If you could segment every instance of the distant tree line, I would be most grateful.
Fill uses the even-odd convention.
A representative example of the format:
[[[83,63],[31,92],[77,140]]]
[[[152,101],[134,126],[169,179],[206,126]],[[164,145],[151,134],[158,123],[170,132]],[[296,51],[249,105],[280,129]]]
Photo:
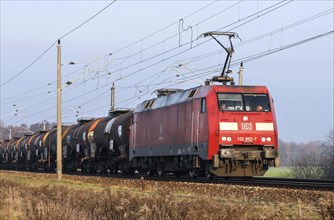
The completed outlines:
[[[321,178],[326,179],[334,179],[334,129],[331,129],[327,136],[325,137],[323,141],[315,141],[307,143],[303,143],[297,144],[293,142],[287,142],[279,141],[279,147],[281,163],[281,166],[286,166],[291,167],[293,177],[298,178],[308,178],[317,179]]]

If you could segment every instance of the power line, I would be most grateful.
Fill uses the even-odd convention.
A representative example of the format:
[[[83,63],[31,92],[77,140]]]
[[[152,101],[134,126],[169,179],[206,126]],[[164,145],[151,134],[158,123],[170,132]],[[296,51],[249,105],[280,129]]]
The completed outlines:
[[[202,21],[199,22],[202,23],[212,18],[218,14],[219,14],[235,6],[241,2],[244,0],[242,0],[222,10],[210,17],[202,20]],[[180,21],[177,21],[170,25],[163,28],[158,31],[151,34],[141,40],[137,41],[134,43],[127,46],[122,49],[124,49],[131,46],[132,45],[141,41],[144,39],[154,35],[171,26],[174,24],[178,23]],[[150,60],[158,56],[161,56],[161,54],[157,54],[159,55],[154,56],[140,62],[133,64],[127,66],[122,68],[115,71],[113,72],[119,72],[123,70],[139,64],[140,63]],[[188,15],[184,17],[184,19],[189,17],[195,14],[211,5],[215,3],[217,1],[215,1],[203,7]],[[155,46],[161,43],[162,41],[150,47],[130,55],[130,57],[134,55],[138,54]],[[177,48],[171,48],[173,49],[163,52],[166,53],[167,53],[179,48],[180,47],[175,47]],[[140,72],[140,71],[151,67],[155,65],[150,65],[152,66],[146,67],[136,72]],[[164,40],[167,40],[176,36],[178,36],[178,34],[176,34],[172,36]],[[68,76],[81,69],[85,67],[82,67],[77,70],[66,76]],[[100,58],[90,63],[91,64],[96,62],[102,58]],[[173,56],[166,59],[165,60],[172,58]],[[267,8],[271,8],[273,6],[271,6]],[[181,54],[182,53],[178,53],[177,55]],[[277,4],[273,5],[276,6]],[[116,79],[119,80],[121,79]]]
[[[321,38],[329,35],[334,33],[334,30],[321,34],[296,42],[284,46],[269,50],[266,52],[264,52],[249,56],[242,59],[238,59],[233,62],[236,62],[237,64],[241,61],[245,62],[244,63],[248,62],[261,58],[265,56],[272,55],[270,54],[276,53],[283,50],[293,47]]]
[[[210,74],[211,73],[216,70],[210,70]],[[247,62],[253,61],[251,60]],[[217,66],[219,65],[215,66],[215,67],[219,67]],[[124,102],[127,101],[126,99]],[[256,55],[251,55],[254,56]],[[263,56],[259,57],[260,58]],[[182,82],[177,82],[180,83]],[[161,84],[163,84],[162,82]],[[278,52],[278,51],[277,50],[277,52]],[[244,59],[245,59],[245,58],[244,57]],[[142,96],[142,95],[141,94],[141,96]],[[123,101],[122,100],[122,102],[123,102]],[[50,109],[50,108],[49,107],[49,109]],[[43,112],[43,111],[42,110],[42,112]]]
[[[303,44],[316,40],[334,33],[334,30],[333,30],[302,40],[286,45],[282,46],[266,51],[254,54],[235,60],[231,63],[231,67],[239,65],[241,61],[245,63],[250,62],[275,53],[294,47]],[[194,75],[184,78],[187,80],[192,77],[203,76],[210,74],[213,72],[219,72],[222,65],[220,64],[221,65],[216,65],[208,67],[206,67],[198,71],[210,69],[212,69],[198,74],[194,76]]]
[[[84,22],[72,30],[60,37],[59,39],[61,39],[67,36],[81,27],[87,23],[101,13],[117,1],[115,0],[114,0],[106,6],[94,15]]]
[[[257,37],[243,42],[239,44],[235,45],[235,47],[237,47],[241,45],[246,44],[252,41],[260,39],[267,36],[271,34],[274,34],[285,29],[295,27],[293,26],[299,25],[306,22],[311,20],[327,14],[333,11],[333,9],[331,9],[308,18],[290,25],[276,30],[271,32]],[[204,58],[212,56],[220,52],[221,52],[221,50],[217,50],[219,51],[211,52],[208,56],[208,54],[200,56],[198,56],[192,61],[186,62],[188,63],[193,62],[195,59],[198,60],[202,58],[200,57]],[[15,102],[20,100],[11,100],[9,103]],[[100,58],[96,60],[90,63],[93,63],[100,59]],[[28,92],[24,93],[22,94],[24,95],[28,94],[26,93]],[[72,74],[68,74],[67,76],[71,75]],[[33,91],[35,90],[30,90]],[[5,104],[7,103],[2,103]],[[81,67],[80,69],[82,69]],[[75,70],[74,72],[76,72]],[[45,87],[44,85],[43,87]],[[41,94],[43,94],[42,92]]]
[[[155,32],[154,32],[139,40],[132,43],[117,50],[112,53],[116,53],[132,46],[142,41],[143,40],[155,35],[172,26],[178,23],[179,21],[180,20],[176,21]],[[218,1],[219,0],[215,0],[215,1],[210,3],[186,16],[183,18],[181,19],[185,19],[197,13],[210,6]]]
[[[9,82],[13,80],[19,76],[23,73],[35,63],[43,56],[56,44],[58,40],[56,40],[40,55],[30,64],[18,73],[16,74],[12,77],[0,85],[0,86],[4,86],[5,85]],[[94,18],[109,7],[114,3],[117,1],[115,0],[114,0],[101,10],[84,22],[75,28],[65,34],[59,38],[57,39],[61,39],[67,36],[81,27]]]
[[[12,77],[0,85],[0,86],[4,86],[5,85],[9,82],[13,80],[19,76],[29,68],[35,63],[55,45],[57,41],[54,42],[40,55],[31,63],[26,67],[18,73],[16,74]]]
[[[114,3],[117,1],[115,0],[109,4],[94,15],[90,18],[72,30],[68,32],[59,38],[60,39],[61,39],[67,36],[73,32],[78,29],[91,20],[102,12]],[[6,84],[20,75],[36,62],[49,50],[58,42],[56,40],[52,45],[37,58],[29,65],[13,77],[2,84],[0,85],[2,86]],[[178,22],[178,21],[175,22],[145,37],[140,40],[126,46],[114,52],[115,53],[127,48],[143,40],[155,35],[168,28],[172,26]],[[217,2],[217,0],[214,1],[195,11],[184,17],[183,19],[187,18],[203,10],[208,7]],[[100,58],[96,60],[90,63],[90,64],[95,62],[98,60],[100,60]],[[79,70],[81,69],[83,68],[79,68]],[[244,1],[242,0],[239,2]]]
[[[140,54],[148,50],[153,48],[158,45],[177,36],[181,33],[177,33],[157,43],[146,48],[126,56],[120,58],[116,58],[113,60],[123,60],[121,63],[125,61],[125,60],[134,56],[138,54]],[[104,56],[109,56],[118,52],[134,45],[158,33],[180,22],[180,20],[179,20],[175,22],[151,34],[143,38],[120,49],[106,55]],[[230,9],[241,3],[241,2],[245,0],[240,0],[240,1],[226,8],[225,8],[217,13],[202,20],[197,24],[193,25],[194,26],[198,25]],[[203,7],[188,15],[181,19],[185,19],[191,16],[208,7],[216,2],[217,2],[217,0]],[[148,60],[145,60],[125,67],[115,71],[120,71],[124,69],[128,68],[146,61]],[[102,58],[100,58],[95,61],[91,62],[89,65],[96,62]],[[163,53],[163,54],[172,51],[172,49],[168,51]],[[175,49],[180,48],[178,47],[174,48],[173,47],[173,51]],[[84,67],[82,67],[77,70],[78,71]],[[154,56],[150,58],[155,58],[156,56]],[[269,7],[269,8],[273,7],[273,6]],[[162,55],[160,54],[159,54],[158,56]],[[180,32],[183,33],[184,31]],[[75,73],[76,71],[72,72]]]
[[[249,56],[241,58],[232,62],[231,67],[239,65],[240,61],[242,61],[245,63],[253,61],[272,54],[275,53],[294,47],[305,43],[316,40],[334,33],[334,30],[328,32],[314,36],[309,38],[280,47],[267,51],[255,54],[253,54]],[[150,86],[154,86],[152,90],[151,91],[158,87],[159,86],[170,83],[170,82],[174,82],[174,84],[169,85],[172,86],[183,83],[190,80],[190,79],[194,79],[199,77],[208,75],[221,70],[217,68],[223,65],[214,65],[216,66],[206,67],[198,71],[206,70],[205,72],[201,72],[198,74],[189,76],[179,80],[181,80],[182,81],[175,82],[172,80],[166,81],[162,81],[154,84],[144,85],[141,87]],[[136,95],[132,98],[129,98],[118,103],[122,103],[138,98],[138,97],[146,95],[150,93],[150,91],[145,92],[147,93],[142,93],[140,96]],[[101,94],[100,94],[89,101],[100,99],[102,99],[101,95],[109,91],[105,91]],[[95,109],[83,112],[84,113],[86,113],[94,111],[98,109],[101,109],[101,107]],[[82,104],[79,105],[81,106],[90,102],[86,102]],[[198,72],[196,71],[192,71],[192,73]],[[73,99],[71,100],[66,100],[68,101],[72,101]],[[108,107],[109,105],[105,106],[103,107]],[[210,69],[212,70],[207,70]]]
[[[178,23],[182,20],[187,18],[193,15],[215,3],[217,0],[199,9],[194,12],[175,22],[139,40],[109,54],[108,55],[114,54],[120,51],[130,47],[150,37],[155,35],[168,28]],[[134,56],[138,54],[142,54],[142,53],[159,45],[159,44],[163,44],[164,42],[173,38],[177,36],[181,33],[186,32],[184,31],[180,31],[182,32],[173,35],[162,40],[157,43],[146,48],[126,56],[118,58],[113,59],[116,60],[123,60],[121,63],[125,61],[125,60]],[[225,8],[217,13],[202,20],[197,24],[193,25],[194,26],[198,25],[230,9],[241,3],[241,2],[245,0],[240,0],[240,1],[226,8]],[[152,57],[148,59],[144,60],[143,60],[137,63],[129,65],[116,71],[121,71],[128,68],[142,63],[148,60],[157,57],[155,56]],[[164,51],[162,54],[172,51],[179,48],[180,47],[176,47],[171,50],[167,51]],[[91,64],[98,61],[98,60],[95,61],[89,64]],[[160,54],[156,56],[160,56],[161,54]]]
[[[250,15],[238,21],[223,27],[219,29],[222,29],[228,27],[232,25],[248,19],[256,15],[255,19],[253,18],[249,21],[247,21],[237,26],[239,27],[252,21],[265,15],[291,2],[292,1],[286,2],[282,1],[278,3],[277,3],[266,8],[260,11]],[[126,75],[115,80],[115,82],[118,81],[135,74],[139,72],[154,66],[160,63],[179,55],[188,51],[194,48],[193,46],[193,48],[189,48],[187,49],[172,55],[162,61],[157,62],[152,64],[133,72]],[[93,89],[78,96],[64,102],[65,103],[69,102],[84,96],[91,93],[96,90],[96,89]],[[210,39],[196,45],[195,47],[199,46],[209,41],[210,41]],[[174,50],[178,48],[177,46],[177,48],[173,48],[166,52],[166,53]],[[152,59],[152,57],[142,61],[143,62]],[[109,85],[105,85],[97,89],[100,89],[101,89]],[[160,54],[153,56],[153,58],[158,56],[162,55]],[[192,42],[188,42],[183,45],[183,46],[188,44]],[[120,69],[113,72],[121,71],[123,69]],[[39,112],[38,113],[38,114],[42,112],[43,112],[43,110]],[[123,68],[124,69],[129,67],[130,66]],[[264,14],[260,14],[258,13],[263,13]],[[46,109],[49,110],[50,108]],[[285,4],[280,4],[283,3]]]
[[[300,25],[304,24],[313,20],[329,14],[333,13],[334,9],[330,9],[314,15],[298,21],[288,25],[275,30],[255,37],[234,45],[234,48],[236,48],[250,43],[278,33],[283,32],[282,31],[290,29]],[[188,64],[192,62],[207,58],[218,54],[225,50],[219,49],[200,56],[182,59],[184,61],[189,60],[186,62],[182,64]]]
[[[126,59],[130,58],[134,56],[142,53],[157,46],[161,44],[163,44],[167,41],[175,37],[177,37],[181,34],[187,30],[183,30],[179,32],[160,41],[144,49],[142,49],[129,55],[120,58],[116,58],[115,60]],[[123,70],[133,66],[139,64],[148,60],[172,51],[184,46],[188,44],[192,44],[195,40],[191,40],[191,41],[178,46],[167,51],[163,51],[163,52],[155,56],[149,58],[143,61],[143,60],[133,64],[125,67],[120,70]],[[209,16],[209,17],[202,20],[198,23],[190,26],[198,26],[198,25],[207,21],[215,16],[224,12],[234,7],[244,0],[242,0],[238,2],[226,8],[225,8],[212,16]],[[112,53],[114,54],[119,51],[134,45],[134,44],[138,43],[147,38],[155,34],[156,33],[153,34],[148,36],[125,47]],[[171,26],[190,16],[186,16],[186,17],[179,20],[180,21],[175,22],[169,26]],[[264,10],[268,9],[277,5],[278,4],[274,4],[274,5],[269,7],[265,9]],[[245,19],[245,18],[235,22],[237,23]],[[251,15],[255,15],[259,13],[260,12],[255,13]],[[285,1],[277,3],[280,4]]]
[[[303,44],[322,38],[334,33],[334,30],[333,30],[302,40],[286,45],[267,51],[262,52],[254,54],[235,60],[231,63],[231,67],[239,65],[241,61],[245,63],[253,61],[272,54]],[[175,85],[189,80],[190,79],[195,78],[200,76],[204,76],[221,70],[217,68],[223,66],[221,65],[213,65],[215,66],[206,67],[201,69],[197,71],[192,71],[192,73],[197,72],[201,72],[199,71],[205,70],[205,72],[202,72],[196,75],[192,75],[183,79],[183,81],[170,85]],[[162,82],[157,83],[153,84],[149,84],[152,85],[161,85],[174,81],[164,81]],[[210,69],[212,70],[207,70]]]
[[[229,31],[233,30],[246,24],[265,15],[278,9],[292,2],[293,1],[284,2],[286,1],[282,1],[280,2],[272,5],[262,10],[252,14],[242,19],[227,25],[218,29],[219,30],[221,30],[231,26],[240,22],[246,20],[244,23],[240,24],[236,27],[234,27],[228,30]],[[123,79],[126,77],[133,75],[141,71],[149,68],[165,61],[176,56],[193,49],[208,42],[212,40],[213,39],[209,39],[192,47],[186,49],[182,51],[163,59],[162,60],[150,65],[128,74],[123,77],[119,79],[116,79],[116,81]],[[192,40],[180,46],[178,45],[175,47],[161,53],[152,56],[138,62],[134,63],[122,68],[118,69],[112,72],[118,72],[124,70],[142,63],[153,59],[161,56],[167,53],[171,52],[189,44],[191,44],[196,40]],[[179,34],[177,34],[173,36],[177,36]],[[256,16],[253,18],[251,17]],[[246,19],[251,19],[249,20]],[[197,38],[196,41],[198,40]]]

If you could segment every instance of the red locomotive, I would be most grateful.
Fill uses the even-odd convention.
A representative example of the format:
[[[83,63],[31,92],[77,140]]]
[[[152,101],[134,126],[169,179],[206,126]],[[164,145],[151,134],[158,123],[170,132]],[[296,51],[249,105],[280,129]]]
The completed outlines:
[[[130,138],[130,159],[134,167],[152,172],[157,172],[160,176],[165,172],[183,173],[187,171],[192,178],[197,175],[238,176],[255,176],[263,175],[270,165],[274,165],[274,159],[278,156],[277,152],[278,140],[273,101],[266,87],[262,86],[242,86],[211,85],[202,86],[150,100],[142,103],[134,110]]]

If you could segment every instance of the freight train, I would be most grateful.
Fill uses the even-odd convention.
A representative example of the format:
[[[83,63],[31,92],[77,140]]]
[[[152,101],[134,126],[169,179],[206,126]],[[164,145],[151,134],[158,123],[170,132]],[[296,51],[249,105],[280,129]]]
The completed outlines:
[[[224,74],[213,78],[213,81],[223,82],[222,86],[210,83],[193,88],[184,90],[162,89],[157,91],[159,97],[142,102],[134,109],[123,109],[111,111],[107,117],[97,118],[82,118],[75,124],[62,127],[62,154],[63,172],[67,173],[80,171],[85,172],[117,173],[132,174],[136,172],[162,177],[165,173],[171,173],[177,176],[188,175],[192,178],[199,176],[205,176],[211,178],[215,176],[226,177],[234,176],[243,177],[264,175],[270,166],[277,166],[278,150],[278,134],[273,100],[265,86],[246,86],[226,85],[232,78]],[[56,171],[56,127],[48,131],[43,131],[0,143],[0,168],[5,169],[30,170],[45,170]],[[210,36],[217,33],[208,32]]]
[[[165,172],[180,175],[188,173],[190,177],[203,176],[257,176],[264,175],[269,166],[275,166],[275,160],[278,156],[277,150],[278,142],[274,106],[273,100],[265,86],[205,85],[182,91],[161,90],[164,94],[157,98],[145,101],[137,106],[134,110],[118,110],[111,112],[108,117],[79,119],[77,124],[62,127],[62,138],[63,166],[64,172],[74,172],[78,170],[85,172],[107,172],[116,173],[120,171],[124,173],[142,172],[154,175],[163,176]],[[0,159],[1,167],[5,169],[32,170],[54,170],[56,159],[56,127],[48,131],[43,131],[0,143]]]

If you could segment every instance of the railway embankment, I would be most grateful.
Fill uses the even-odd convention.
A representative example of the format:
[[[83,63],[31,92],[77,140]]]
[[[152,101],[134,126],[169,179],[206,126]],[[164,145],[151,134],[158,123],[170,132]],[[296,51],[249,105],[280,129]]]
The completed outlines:
[[[295,189],[221,184],[211,184],[165,181],[157,181],[137,179],[128,179],[107,177],[64,175],[62,181],[57,181],[57,174],[4,171],[0,171],[0,219],[219,219],[332,219],[334,214],[334,192],[330,190]]]

